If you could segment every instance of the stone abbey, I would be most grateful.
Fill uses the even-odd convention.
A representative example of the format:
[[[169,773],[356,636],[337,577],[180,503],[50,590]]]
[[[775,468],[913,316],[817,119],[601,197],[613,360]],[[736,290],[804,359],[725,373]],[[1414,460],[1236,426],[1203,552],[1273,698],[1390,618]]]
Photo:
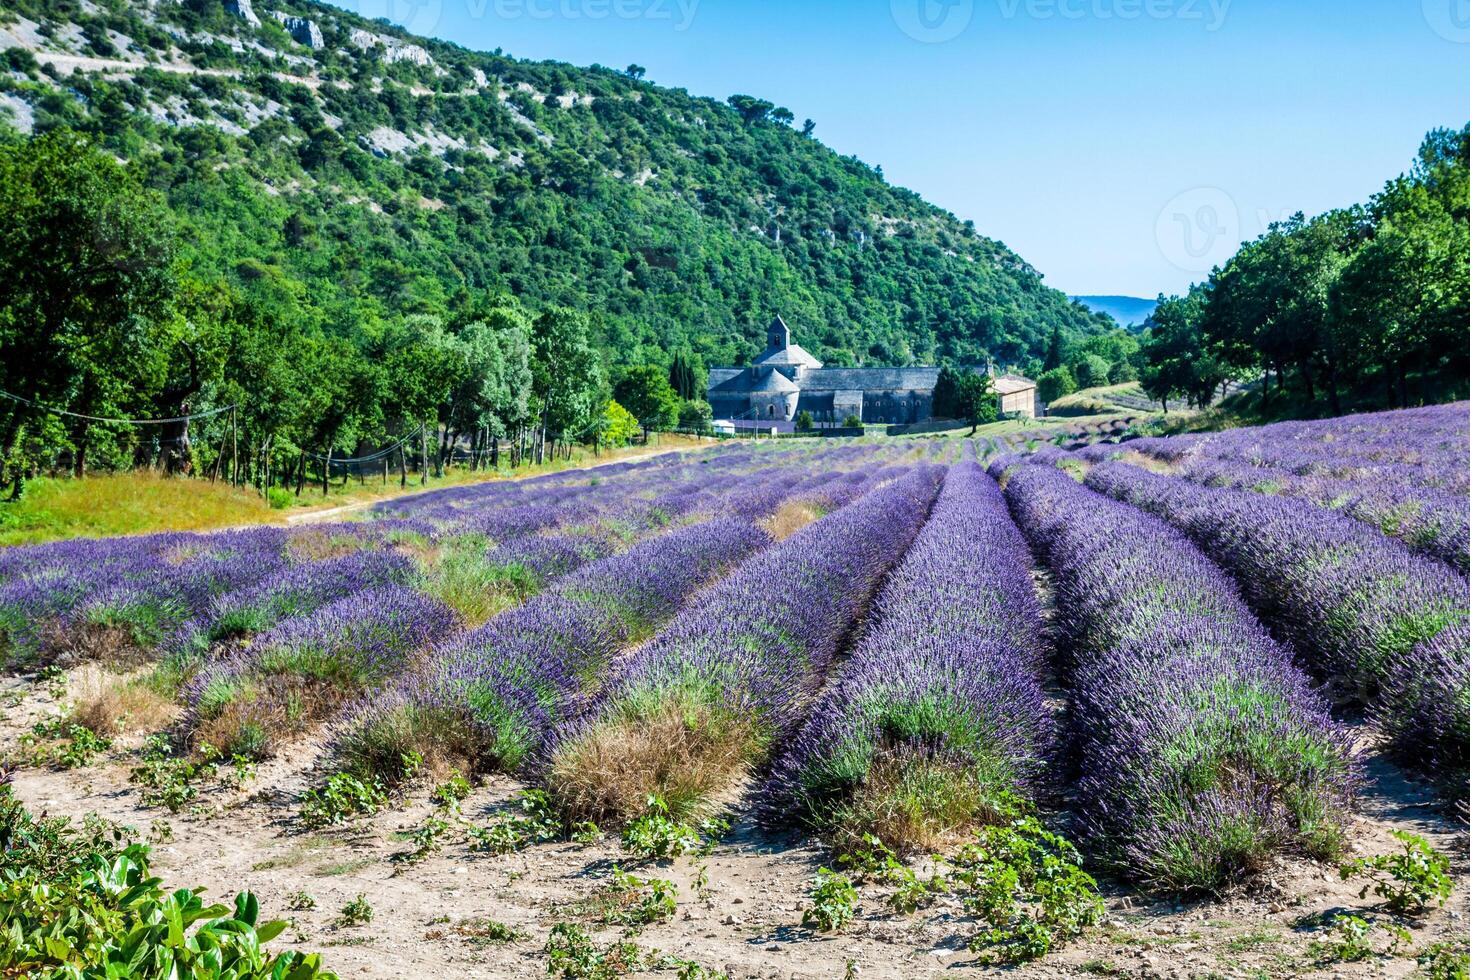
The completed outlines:
[[[791,340],[790,328],[779,315],[767,327],[767,348],[746,368],[711,368],[708,395],[716,419],[790,423],[802,412],[808,412],[817,423],[839,424],[853,415],[870,424],[917,424],[933,419],[933,394],[941,370],[937,367],[829,368]],[[1003,415],[1036,416],[1036,385],[1028,379],[1005,375],[991,378]]]

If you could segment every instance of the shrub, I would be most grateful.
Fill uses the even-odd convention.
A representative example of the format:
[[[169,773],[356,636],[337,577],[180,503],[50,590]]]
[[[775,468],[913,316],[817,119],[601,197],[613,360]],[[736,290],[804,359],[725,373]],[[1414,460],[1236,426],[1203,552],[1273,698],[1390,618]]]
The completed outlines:
[[[319,956],[289,951],[274,956],[262,947],[286,928],[286,922],[259,922],[259,903],[249,891],[237,894],[232,907],[205,904],[196,889],[163,890],[161,880],[150,875],[148,847],[125,843],[120,835],[89,824],[80,833],[64,820],[35,819],[0,786],[0,872],[0,970],[0,975],[54,977],[228,977],[240,980],[337,980],[321,969]]]
[[[819,931],[827,932],[840,930],[857,914],[857,892],[851,880],[845,875],[824,868],[819,870],[817,882],[811,893],[811,904],[802,912],[802,926]]]
[[[291,506],[294,500],[294,496],[292,492],[284,488],[278,487],[269,487],[266,492],[266,500],[271,509],[280,510]]]
[[[329,777],[323,786],[307,790],[302,797],[300,812],[301,820],[306,827],[314,829],[343,824],[354,818],[375,813],[386,801],[386,795],[381,785],[376,780],[365,782],[348,773],[336,773]]]
[[[1443,905],[1453,891],[1453,880],[1449,874],[1449,860],[1420,836],[1406,831],[1392,831],[1393,836],[1402,844],[1402,853],[1361,858],[1342,866],[1340,870],[1343,881],[1361,875],[1369,878],[1358,896],[1364,899],[1370,890],[1384,900],[1385,907],[1394,914],[1415,916],[1424,913],[1431,904]]]

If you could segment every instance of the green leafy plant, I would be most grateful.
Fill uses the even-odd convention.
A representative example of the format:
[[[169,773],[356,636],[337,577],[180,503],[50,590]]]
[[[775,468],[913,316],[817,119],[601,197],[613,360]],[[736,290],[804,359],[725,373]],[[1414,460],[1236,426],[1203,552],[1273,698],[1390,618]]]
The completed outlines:
[[[130,770],[130,781],[140,787],[140,801],[146,806],[163,807],[173,814],[182,811],[197,799],[203,776],[212,772],[212,768],[199,766],[186,759],[169,757],[165,745],[162,755],[156,751],[145,751],[141,763]]]
[[[498,854],[513,853],[533,844],[557,839],[563,836],[565,827],[553,809],[549,796],[542,790],[528,789],[520,792],[514,800],[515,811],[481,828],[469,828],[468,833],[472,841],[472,849]]]
[[[605,946],[596,944],[585,930],[575,924],[562,922],[553,925],[545,949],[548,959],[547,973],[551,976],[571,980],[610,980],[633,972],[640,967],[643,956],[642,950],[632,942],[618,942]]]
[[[401,859],[410,862],[420,861],[442,849],[444,839],[452,828],[449,822],[439,817],[431,815],[425,818],[409,835],[408,839],[413,846],[412,850],[403,855]]]
[[[984,928],[969,944],[985,964],[1026,962],[1044,956],[1060,942],[1074,938],[1101,919],[1104,907],[1094,879],[1082,870],[1080,853],[1069,841],[1046,830],[1035,818],[1025,817],[1004,826],[982,827],[975,842],[963,847],[956,858],[953,879],[961,888],[966,909],[980,920]]]
[[[652,878],[646,879],[637,877],[614,867],[612,883],[604,891],[601,899],[604,904],[602,920],[605,924],[626,926],[634,929],[671,919],[677,910],[677,887],[669,880]]]
[[[1384,901],[1384,908],[1395,914],[1412,916],[1422,914],[1433,904],[1443,905],[1453,891],[1448,858],[1436,850],[1421,836],[1405,831],[1394,831],[1393,835],[1403,845],[1400,853],[1358,859],[1342,866],[1340,871],[1343,881],[1365,875],[1369,880],[1360,891],[1359,898],[1365,898],[1370,890]]]
[[[446,780],[436,786],[430,795],[431,802],[440,809],[454,809],[461,802],[469,796],[472,788],[469,782],[457,770],[452,772]]]
[[[1392,955],[1400,944],[1411,940],[1408,932],[1401,928],[1370,921],[1358,916],[1345,914],[1334,917],[1329,938],[1312,943],[1313,951],[1321,962],[1357,962],[1379,955],[1374,945],[1373,938],[1376,931],[1386,932],[1392,939],[1385,955]]]
[[[112,746],[111,739],[99,735],[80,725],[72,724],[67,727],[66,735],[67,739],[66,744],[59,749],[56,756],[57,763],[63,768],[72,769],[87,767],[102,753],[108,751]]]
[[[699,833],[687,825],[670,818],[667,804],[658,796],[649,796],[645,813],[625,826],[622,836],[623,846],[632,853],[649,858],[667,858],[696,853],[703,848],[704,842]]]
[[[359,893],[354,899],[343,906],[333,923],[340,927],[354,927],[367,924],[373,920],[374,912],[364,893]]]
[[[452,928],[455,933],[475,943],[493,945],[503,945],[525,941],[530,935],[524,931],[500,922],[486,918],[477,918],[458,923]]]
[[[286,899],[288,909],[295,911],[311,911],[317,907],[317,900],[309,893],[303,890],[299,890],[289,894]]]
[[[306,827],[314,829],[340,825],[358,817],[376,813],[386,803],[386,794],[377,779],[365,782],[348,773],[336,773],[329,777],[323,786],[307,790],[302,797],[299,816]]]
[[[857,892],[851,880],[847,876],[822,867],[818,872],[817,882],[811,893],[811,904],[802,912],[802,926],[825,932],[841,930],[857,913]]]
[[[1470,980],[1470,951],[1465,945],[1451,942],[1441,942],[1430,945],[1417,958],[1417,963],[1426,980]]]
[[[206,977],[236,980],[336,980],[321,968],[319,957],[292,951],[273,956],[263,946],[287,928],[284,922],[259,922],[259,902],[247,891],[236,896],[232,908],[219,904],[206,905],[198,891],[185,888],[166,893],[160,880],[149,873],[148,847],[126,843],[123,830],[92,821],[78,829],[65,820],[34,818],[0,785],[0,915],[0,976],[130,978]]]

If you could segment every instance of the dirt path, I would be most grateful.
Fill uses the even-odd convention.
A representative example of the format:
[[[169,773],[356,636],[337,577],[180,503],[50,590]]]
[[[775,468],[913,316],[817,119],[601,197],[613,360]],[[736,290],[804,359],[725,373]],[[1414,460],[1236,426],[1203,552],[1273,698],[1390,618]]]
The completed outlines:
[[[881,889],[863,889],[859,919],[837,936],[818,936],[799,925],[810,882],[827,857],[811,840],[762,832],[739,812],[732,832],[708,857],[640,864],[609,837],[588,845],[554,842],[502,857],[471,851],[462,835],[450,834],[442,851],[418,863],[404,863],[405,835],[434,811],[421,791],[404,804],[346,829],[309,833],[298,824],[296,795],[312,783],[321,743],[308,740],[265,766],[244,790],[212,789],[203,795],[200,813],[176,816],[142,806],[127,773],[132,760],[125,750],[79,772],[26,768],[15,774],[15,792],[34,809],[76,816],[90,812],[168,837],[155,846],[156,870],[172,885],[204,885],[218,898],[248,886],[260,896],[265,915],[295,919],[279,942],[323,952],[328,966],[347,978],[517,978],[545,975],[544,942],[557,921],[581,921],[602,943],[621,939],[622,932],[580,919],[572,904],[587,898],[619,864],[641,876],[670,879],[678,886],[678,911],[673,921],[644,929],[635,942],[745,978],[829,978],[845,976],[849,960],[864,979],[983,975],[964,945],[976,927],[953,900],[910,917],[890,913]],[[1084,941],[1008,974],[1022,979],[1097,976],[1144,978],[1410,977],[1415,965],[1408,955],[1350,963],[1320,964],[1312,943],[1323,938],[1322,915],[1369,907],[1332,868],[1304,861],[1278,861],[1256,886],[1224,897],[1185,903],[1144,898],[1130,888],[1107,887],[1108,920]],[[1413,830],[1453,856],[1459,889],[1445,910],[1433,912],[1413,931],[1413,949],[1462,933],[1460,917],[1467,914],[1467,871],[1458,830],[1432,807],[1430,794],[1377,754],[1364,735],[1371,784],[1352,832],[1353,848],[1364,854],[1393,850],[1392,829]],[[20,732],[56,706],[45,689],[10,681],[0,685],[7,707],[0,721],[0,745],[11,748]],[[462,806],[465,818],[481,826],[502,810],[522,783],[498,777],[478,787]],[[340,908],[360,895],[375,909],[371,924],[355,927],[335,925]],[[491,920],[518,930],[519,938],[496,944],[484,935]],[[315,909],[289,911],[297,892],[313,896]]]

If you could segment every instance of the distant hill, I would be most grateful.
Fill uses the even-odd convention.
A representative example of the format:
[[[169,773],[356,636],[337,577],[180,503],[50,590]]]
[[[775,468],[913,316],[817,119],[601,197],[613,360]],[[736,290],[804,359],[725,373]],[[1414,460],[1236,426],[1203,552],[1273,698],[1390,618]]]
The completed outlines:
[[[345,335],[409,313],[451,317],[484,293],[513,295],[533,310],[559,304],[593,313],[610,361],[639,362],[686,345],[710,363],[741,363],[762,349],[765,323],[780,312],[814,354],[830,365],[933,363],[940,358],[1026,364],[1040,357],[1054,327],[1076,338],[1108,325],[1049,286],[1023,258],[913,192],[887,184],[880,169],[828,149],[791,111],[755,97],[706,98],[644,81],[641,70],[524,61],[408,34],[395,26],[306,0],[8,0],[0,9],[0,122],[26,133],[66,126],[89,133],[165,196],[183,228],[192,267],[305,330]]]
[[[1093,311],[1111,316],[1122,326],[1137,326],[1145,322],[1158,305],[1157,300],[1125,296],[1071,296],[1073,300],[1083,304]]]

